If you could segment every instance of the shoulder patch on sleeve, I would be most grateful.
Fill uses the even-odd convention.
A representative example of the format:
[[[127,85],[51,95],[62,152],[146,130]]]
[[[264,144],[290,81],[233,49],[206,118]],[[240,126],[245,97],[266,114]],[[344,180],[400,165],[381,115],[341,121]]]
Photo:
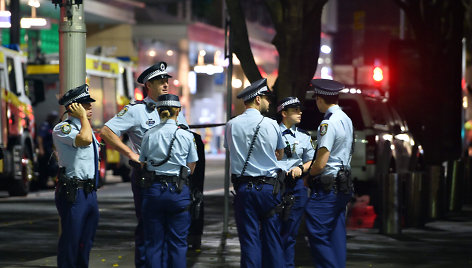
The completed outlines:
[[[328,124],[326,123],[324,123],[320,125],[320,135],[323,136],[327,133],[328,128]]]
[[[128,110],[128,107],[126,106],[116,115],[119,117],[123,116]]]
[[[71,125],[68,123],[67,123],[61,126],[61,132],[65,134],[69,134],[71,131]]]

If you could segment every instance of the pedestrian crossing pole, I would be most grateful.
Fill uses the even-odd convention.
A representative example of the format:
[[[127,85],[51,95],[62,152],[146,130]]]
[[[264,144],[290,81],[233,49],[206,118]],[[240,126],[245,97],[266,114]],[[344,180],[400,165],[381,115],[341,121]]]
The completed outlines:
[[[227,102],[226,106],[227,110],[226,115],[226,123],[231,119],[232,105],[232,80],[233,64],[232,59],[233,53],[232,46],[231,21],[227,16],[225,26],[225,56],[228,60],[227,75],[227,80],[226,84],[227,88]],[[228,148],[226,149],[225,166],[224,194],[224,210],[223,229],[223,233],[226,237],[228,234],[229,203],[230,172],[230,163],[229,152]]]

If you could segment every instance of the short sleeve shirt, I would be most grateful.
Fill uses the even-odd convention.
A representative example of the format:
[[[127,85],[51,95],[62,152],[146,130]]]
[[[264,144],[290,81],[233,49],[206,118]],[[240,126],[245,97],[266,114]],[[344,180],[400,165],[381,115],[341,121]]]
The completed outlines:
[[[288,171],[294,167],[298,166],[312,160],[314,155],[314,149],[312,143],[311,137],[305,132],[301,130],[297,127],[293,126],[289,129],[282,123],[279,124],[285,146],[289,146],[292,156],[288,158],[288,155],[284,153],[283,159],[279,161],[280,165],[285,168],[284,170]]]
[[[80,180],[93,179],[95,175],[95,171],[96,161],[98,162],[98,156],[96,160],[94,155],[98,155],[99,144],[94,135],[93,136],[93,142],[97,151],[94,154],[94,146],[92,143],[86,146],[78,147],[75,144],[76,137],[81,129],[81,124],[79,119],[74,117],[69,117],[68,119],[57,124],[53,130],[53,139],[56,150],[58,154],[58,165],[65,168],[65,174],[67,178],[71,178],[75,177]]]
[[[198,160],[196,145],[193,134],[186,130],[181,129],[177,127],[175,120],[170,119],[165,122],[163,122],[151,129],[145,134],[141,146],[140,162],[145,162],[149,171],[153,171],[158,175],[166,175],[168,176],[179,175],[181,166],[186,166],[188,163],[197,162]],[[169,160],[165,163],[159,166],[155,166],[167,157],[170,144],[175,132],[175,138]]]
[[[231,173],[240,176],[249,151],[250,145],[254,135],[257,126],[260,121],[259,132],[254,144],[248,163],[247,167],[243,175],[256,177],[257,176],[276,177],[278,171],[281,169],[276,158],[275,151],[284,148],[284,143],[282,139],[280,128],[275,120],[262,116],[258,110],[253,108],[249,108],[242,114],[234,118],[227,123],[225,133],[225,148],[229,149],[231,166]]]
[[[145,133],[151,128],[159,124],[160,122],[160,118],[156,108],[150,111],[146,108],[146,103],[155,103],[149,96],[144,99],[145,100],[141,103],[126,105],[123,109],[107,122],[104,124],[118,136],[127,133],[134,147],[133,149],[136,153],[140,154],[141,143]],[[188,125],[182,113],[179,113],[177,119],[177,123],[180,124]]]
[[[318,142],[318,148],[322,148],[325,147],[330,153],[330,155],[327,164],[322,173],[325,175],[336,175],[342,165],[350,169],[350,158],[353,136],[353,127],[351,119],[344,113],[338,105],[334,105],[328,109],[323,120],[318,128],[317,138]]]

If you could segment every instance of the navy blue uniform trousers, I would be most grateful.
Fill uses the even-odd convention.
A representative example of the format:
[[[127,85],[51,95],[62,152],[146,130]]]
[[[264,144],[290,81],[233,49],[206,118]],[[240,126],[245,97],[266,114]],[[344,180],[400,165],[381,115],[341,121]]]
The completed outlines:
[[[65,196],[56,191],[55,200],[57,210],[61,219],[61,224],[62,232],[59,239],[57,258],[58,268],[76,268],[88,267],[89,257],[99,220],[99,214],[96,191],[93,191],[86,195],[82,189],[78,189],[76,201],[74,203],[67,201]]]
[[[142,198],[141,189],[139,185],[137,185],[138,173],[134,168],[131,175],[131,183],[132,189],[135,208],[135,212],[138,224],[135,228],[135,235],[134,233],[135,241],[135,268],[146,268],[145,264],[146,262],[145,257],[144,234],[143,228],[142,209]]]
[[[317,268],[344,268],[346,261],[346,237],[345,218],[346,206],[352,196],[351,194],[337,193],[333,191],[327,193],[321,191],[317,192],[312,192],[306,206],[306,225],[309,237],[310,246],[313,260]]]
[[[295,187],[286,189],[286,194],[294,194],[295,201],[292,207],[288,220],[282,222],[282,229],[281,233],[285,258],[285,262],[287,267],[294,267],[295,249],[296,239],[300,225],[302,217],[305,212],[305,207],[308,200],[308,190],[304,185],[302,179],[297,179]]]
[[[252,186],[247,183],[241,183],[236,191],[236,195],[234,201],[235,216],[241,249],[241,267],[268,267],[273,268],[286,266],[285,264],[280,233],[281,223],[279,215],[275,214],[267,218],[268,213],[281,201],[279,192],[276,196],[272,194],[273,186],[266,184],[259,186]]]
[[[180,193],[176,192],[174,183],[166,186],[160,183],[154,183],[151,187],[142,189],[142,215],[145,241],[144,242],[146,258],[146,268],[152,268],[163,267],[186,268],[187,236],[191,220],[190,213],[188,209],[190,205],[190,192],[188,187],[185,185]]]

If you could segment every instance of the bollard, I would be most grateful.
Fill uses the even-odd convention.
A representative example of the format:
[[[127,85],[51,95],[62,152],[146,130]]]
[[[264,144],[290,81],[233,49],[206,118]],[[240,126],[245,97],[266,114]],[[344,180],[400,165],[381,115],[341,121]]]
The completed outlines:
[[[384,181],[383,192],[383,207],[382,220],[381,233],[386,234],[400,234],[401,229],[400,226],[400,217],[399,194],[399,177],[397,173],[389,173]]]
[[[455,160],[453,164],[453,170],[451,176],[451,184],[449,196],[449,205],[448,210],[452,212],[455,212],[460,211],[462,204],[462,192],[458,189],[462,189],[464,173],[463,171],[464,167],[464,164],[462,160]]]
[[[438,201],[439,187],[441,175],[441,170],[442,170],[441,166],[427,166],[427,179],[424,180],[424,183],[427,188],[427,196],[426,215],[429,220],[433,220],[438,218]]]
[[[422,214],[423,200],[422,202],[423,190],[422,183],[424,174],[421,172],[412,172],[405,175],[406,188],[405,197],[405,226],[410,227],[418,227],[424,225]]]

